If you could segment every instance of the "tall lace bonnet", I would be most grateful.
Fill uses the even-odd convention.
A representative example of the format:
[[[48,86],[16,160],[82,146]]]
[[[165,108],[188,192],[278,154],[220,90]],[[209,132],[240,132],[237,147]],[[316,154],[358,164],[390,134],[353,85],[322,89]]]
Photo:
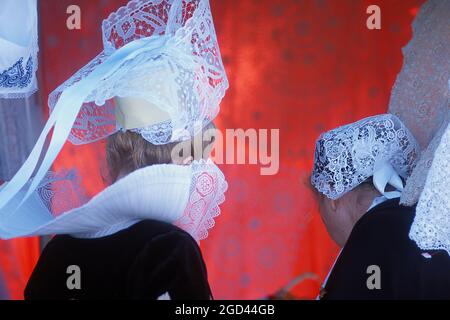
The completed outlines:
[[[400,196],[404,186],[403,181],[409,177],[419,154],[418,144],[410,132],[398,118],[389,114],[384,114],[363,119],[357,122],[334,129],[321,135],[316,144],[314,167],[311,179],[312,185],[321,193],[334,200],[341,197],[372,177],[374,185],[380,193],[389,199]],[[396,191],[387,191],[388,184]]]
[[[416,210],[416,216],[409,236],[424,250],[437,249],[443,249],[450,253],[450,212],[448,188],[450,184],[448,162],[448,126],[450,117],[450,1],[429,0],[421,7],[420,11],[413,24],[413,38],[403,50],[404,60],[403,67],[394,86],[391,98],[389,111],[399,117],[412,132],[419,142],[423,152],[402,194],[401,203],[409,206],[413,206],[419,203]]]
[[[106,205],[108,196],[98,195],[86,204],[74,209],[65,207],[56,219],[53,210],[56,203],[64,203],[64,196],[70,190],[57,187],[67,181],[74,182],[73,172],[53,174],[48,171],[67,139],[74,144],[86,144],[103,139],[119,131],[130,131],[138,133],[151,144],[158,145],[188,140],[201,132],[205,126],[218,115],[220,102],[229,86],[221,57],[208,0],[134,0],[110,15],[102,24],[104,50],[89,63],[49,95],[50,116],[41,135],[27,160],[11,181],[2,185],[0,193],[0,237],[5,238],[28,235],[61,233],[82,234],[98,234],[99,225],[105,230],[111,227],[111,214],[107,217],[99,213],[96,218],[89,215],[93,208],[99,209],[99,204]],[[178,224],[188,230],[198,240],[207,237],[207,231],[214,223],[213,218],[219,214],[218,204],[222,203],[226,185],[223,175],[211,161],[200,160],[189,166],[163,165],[150,167],[139,170],[128,177],[126,181],[144,185],[140,189],[149,192],[133,195],[148,202],[148,194],[151,190],[162,198],[162,189],[158,179],[162,179],[182,196],[178,201],[166,201],[171,208],[162,208],[150,203],[145,212],[159,212],[163,210],[175,212],[175,216],[166,217],[167,222]],[[130,223],[139,218],[139,214],[133,218],[118,214],[113,222],[122,226],[125,220]],[[106,194],[117,194],[116,198],[120,198],[118,188],[127,184],[120,181],[105,190]],[[53,132],[42,162],[38,162],[47,136],[53,128]],[[52,201],[42,201],[46,193],[52,193]],[[133,208],[133,203],[128,203],[128,209]],[[143,208],[136,208],[140,213]]]

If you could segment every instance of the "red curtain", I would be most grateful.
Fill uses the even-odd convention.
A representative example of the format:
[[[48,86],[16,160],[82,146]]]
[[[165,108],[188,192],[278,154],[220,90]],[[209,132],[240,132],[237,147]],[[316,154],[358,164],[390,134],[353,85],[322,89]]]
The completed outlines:
[[[216,27],[230,80],[231,88],[222,106],[219,122],[222,128],[280,128],[280,171],[278,175],[265,177],[259,175],[259,168],[242,166],[225,166],[224,170],[230,185],[222,215],[217,221],[217,225],[203,245],[213,290],[218,298],[261,298],[280,289],[297,276],[307,272],[315,273],[319,279],[301,282],[293,291],[298,298],[314,298],[337,253],[337,249],[326,233],[308,185],[316,138],[325,130],[375,114],[387,112],[391,88],[402,63],[401,49],[411,38],[411,23],[422,1],[375,1],[381,8],[382,30],[371,31],[366,28],[367,7],[375,2],[347,0],[333,1],[317,0],[301,1],[246,0],[242,1],[213,1]]]
[[[285,0],[211,0],[216,29],[231,86],[222,105],[218,123],[220,129],[234,128],[280,129],[280,172],[274,176],[260,176],[260,166],[225,165],[221,166],[230,184],[226,202],[210,236],[202,245],[215,298],[262,298],[280,289],[297,276],[307,272],[317,275],[317,279],[304,281],[293,290],[297,298],[314,298],[337,253],[337,248],[330,240],[321,222],[314,199],[309,189],[308,180],[312,164],[315,140],[321,132],[366,116],[386,112],[393,83],[402,63],[401,49],[411,37],[411,23],[423,0],[377,0],[381,9],[382,29],[371,31],[366,28],[368,0],[307,0],[303,1]],[[44,72],[42,92],[45,98],[57,86],[102,50],[100,23],[112,11],[125,4],[127,0],[40,0],[41,28],[41,68]],[[91,172],[98,171],[98,157],[103,151],[102,143],[75,148],[68,144],[56,165],[57,169],[75,165]],[[82,16],[82,30],[71,30],[66,29],[67,7],[73,4],[80,5]],[[17,263],[25,271],[19,276],[6,272],[7,281],[21,287],[35,260],[26,259]],[[91,194],[104,188],[101,174],[83,183]],[[36,246],[14,248],[15,256],[22,256],[29,251],[36,257]],[[3,268],[9,264],[0,259]],[[0,257],[5,260],[5,252]]]
[[[6,241],[0,241],[0,299],[13,299],[15,300],[23,298],[23,291],[30,275],[39,256],[39,239],[35,238],[29,238],[27,239],[17,239]]]

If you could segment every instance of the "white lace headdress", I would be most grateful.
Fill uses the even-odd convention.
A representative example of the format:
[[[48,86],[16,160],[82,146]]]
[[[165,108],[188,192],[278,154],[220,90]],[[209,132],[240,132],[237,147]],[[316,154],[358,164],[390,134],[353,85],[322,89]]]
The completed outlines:
[[[397,117],[389,114],[385,114],[367,118],[352,124],[346,125],[322,134],[318,140],[316,146],[314,167],[311,179],[312,185],[319,191],[331,199],[337,199],[372,177],[374,185],[382,194],[388,198],[398,197],[403,189],[403,182],[401,178],[406,180],[414,167],[417,158],[419,154],[419,148],[417,142],[409,131]],[[386,188],[388,184],[394,187],[397,191],[386,192]]]
[[[221,58],[208,0],[134,0],[110,15],[102,24],[104,51],[49,95],[51,114],[31,154],[12,180],[2,186],[0,192],[0,237],[7,238],[51,231],[57,233],[81,233],[80,227],[83,223],[82,212],[90,211],[89,217],[98,223],[85,232],[95,233],[104,217],[92,211],[100,203],[93,200],[80,211],[65,207],[61,216],[56,219],[54,210],[50,213],[48,203],[42,195],[51,195],[52,209],[64,200],[64,195],[60,192],[53,194],[47,184],[42,185],[50,174],[49,170],[67,139],[74,144],[84,144],[101,140],[120,130],[137,132],[150,143],[159,145],[191,139],[202,131],[204,127],[218,115],[220,103],[228,87],[228,82]],[[188,208],[181,224],[198,239],[205,236],[204,227],[197,229],[199,223],[204,226],[203,220],[209,225],[218,212],[217,204],[226,188],[226,182],[221,177],[220,170],[211,163],[199,161],[185,168],[189,175],[182,183],[192,185],[185,198],[197,196],[192,206],[184,202]],[[147,169],[164,176],[175,172],[182,173],[175,164],[160,170],[156,168]],[[41,164],[39,159],[47,136],[53,128],[53,133]],[[103,199],[109,197],[111,188],[97,196]],[[68,176],[57,181],[59,186],[73,178]],[[210,193],[199,192],[209,183]],[[173,181],[172,185],[174,190],[181,190],[175,186],[181,181]],[[198,179],[204,185],[195,187]],[[132,200],[124,199],[132,207]],[[127,222],[117,221],[122,227]],[[179,194],[168,190],[167,194]],[[204,173],[212,178],[206,180]],[[52,227],[43,229],[43,225]]]
[[[89,82],[89,89],[83,91],[82,104],[68,138],[73,144],[84,144],[102,139],[122,129],[133,129],[141,134],[145,139],[154,144],[163,144],[187,139],[200,132],[205,122],[213,120],[219,112],[219,105],[228,87],[228,82],[221,57],[208,0],[133,0],[103,21],[102,27],[104,51],[49,95],[49,105],[52,110],[56,108],[64,92],[84,82]],[[123,128],[123,124],[117,122],[116,97],[127,97],[140,98],[156,106],[168,115],[167,120],[145,127]]]
[[[36,0],[2,0],[0,3],[0,98],[26,98],[37,91],[37,80],[36,73],[38,66],[38,28],[37,5]]]

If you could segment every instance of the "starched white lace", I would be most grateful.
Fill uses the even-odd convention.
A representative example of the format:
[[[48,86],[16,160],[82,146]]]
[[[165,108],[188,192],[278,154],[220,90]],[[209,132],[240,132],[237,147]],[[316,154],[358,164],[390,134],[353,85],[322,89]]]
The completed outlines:
[[[193,178],[188,203],[182,216],[175,224],[192,235],[198,241],[208,238],[208,230],[214,227],[215,223],[215,218],[219,216],[221,211],[219,206],[225,201],[224,193],[227,191],[228,185],[222,172],[218,170],[210,163],[202,161],[192,164]]]
[[[446,119],[440,130],[436,133],[435,137],[431,142],[424,152],[422,152],[418,162],[407,182],[406,186],[402,194],[400,202],[403,205],[409,206],[413,206],[417,204],[420,196],[423,191],[428,173],[432,164],[435,153],[442,139],[442,137],[450,120],[450,110]]]
[[[39,186],[36,191],[43,203],[52,214],[52,215],[57,216],[74,208],[84,205],[88,200],[88,198],[81,186],[81,180],[76,170],[74,169],[69,171],[63,170],[57,173],[53,172],[48,172],[45,178],[41,181]]]
[[[410,238],[415,241],[420,248],[424,250],[445,250],[450,256],[450,152],[450,125],[448,125],[436,151],[432,165],[425,183],[425,187],[421,195],[416,211],[416,215],[409,234]]]
[[[219,105],[228,87],[228,82],[221,57],[208,0],[133,0],[109,16],[102,24],[104,51],[49,95],[49,105],[52,110],[57,103],[63,91],[87,77],[114,52],[133,41],[145,38],[167,37],[167,40],[157,53],[153,51],[145,52],[126,62],[115,72],[103,80],[95,87],[83,105],[68,140],[75,144],[84,144],[100,140],[120,130],[115,120],[115,111],[114,97],[137,97],[145,99],[155,104],[170,115],[171,120],[169,125],[160,124],[153,127],[135,129],[148,141],[156,145],[188,139],[200,132],[203,127],[198,125],[214,119],[219,111]]]
[[[397,174],[406,179],[410,175],[419,154],[419,148],[416,141],[409,131],[398,118],[389,114],[385,114],[364,119],[352,124],[335,129],[323,134],[318,140],[316,148],[314,167],[311,181],[318,191],[332,199],[336,199],[348,192],[372,176],[378,167],[383,164],[390,164]]]

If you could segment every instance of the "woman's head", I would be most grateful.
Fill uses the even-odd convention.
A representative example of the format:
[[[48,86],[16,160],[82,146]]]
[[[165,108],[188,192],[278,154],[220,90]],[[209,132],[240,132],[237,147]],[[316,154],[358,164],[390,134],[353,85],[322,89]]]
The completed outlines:
[[[134,171],[148,166],[160,164],[171,164],[186,165],[190,163],[194,160],[200,160],[200,158],[207,158],[215,140],[214,133],[216,129],[215,125],[211,122],[203,130],[199,135],[190,140],[182,142],[175,142],[162,145],[155,145],[145,140],[140,134],[129,131],[122,132],[118,132],[108,138],[106,146],[106,156],[110,180],[114,182],[130,173]],[[200,140],[201,150],[201,156],[198,155],[199,150],[195,150],[199,144]]]
[[[417,143],[411,133],[396,116],[389,114],[383,114],[363,119],[353,123],[333,129],[322,134],[316,142],[313,171],[311,177],[311,184],[320,194],[319,199],[321,215],[332,238],[340,245],[344,245],[354,225],[370,206],[376,196],[386,193],[390,184],[395,187],[397,194],[401,192],[402,177],[407,178],[414,167],[417,157],[420,152]],[[372,176],[377,183],[375,188],[372,182]]]
[[[312,188],[315,192],[318,201],[320,214],[330,236],[340,247],[343,247],[347,241],[353,228],[356,223],[367,211],[375,198],[381,195],[380,194],[373,185],[371,178],[366,181],[347,193],[335,200],[331,199],[319,192],[312,186]]]

